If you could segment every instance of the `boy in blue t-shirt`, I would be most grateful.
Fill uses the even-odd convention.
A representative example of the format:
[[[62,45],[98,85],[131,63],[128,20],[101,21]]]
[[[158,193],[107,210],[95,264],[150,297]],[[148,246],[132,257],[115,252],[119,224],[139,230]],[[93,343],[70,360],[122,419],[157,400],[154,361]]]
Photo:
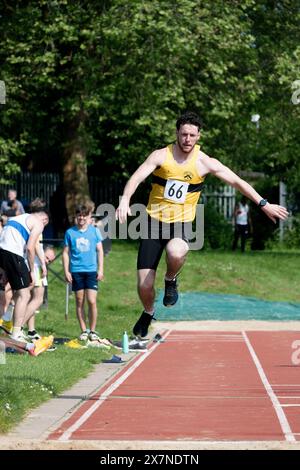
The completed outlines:
[[[91,213],[91,209],[84,205],[79,205],[76,209],[75,223],[76,225],[68,229],[65,234],[63,256],[63,264],[66,281],[72,284],[72,289],[75,293],[76,303],[76,313],[81,329],[80,340],[88,340],[95,341],[99,338],[96,332],[97,312],[97,299],[98,281],[103,280],[104,254],[102,244],[102,237],[98,228],[92,225]],[[87,329],[84,311],[84,304],[85,298],[87,299],[89,312],[88,316],[89,320],[89,329]]]

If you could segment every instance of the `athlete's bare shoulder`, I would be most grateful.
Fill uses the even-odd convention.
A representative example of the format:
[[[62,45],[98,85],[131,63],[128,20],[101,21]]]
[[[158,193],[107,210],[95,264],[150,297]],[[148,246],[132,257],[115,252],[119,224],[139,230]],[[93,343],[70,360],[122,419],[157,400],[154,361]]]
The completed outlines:
[[[203,152],[204,151],[199,150],[197,161],[197,168],[200,176],[204,176],[210,173],[213,163],[214,159],[209,156]]]
[[[231,179],[234,174],[230,169],[223,164],[217,159],[209,156],[203,152],[199,152],[199,157],[197,161],[197,168],[200,176],[205,176],[210,173],[224,180],[225,174],[227,179],[229,176]]]
[[[26,224],[31,231],[34,229],[37,231],[43,230],[44,226],[42,222],[33,214],[31,214],[27,217],[26,222]]]
[[[167,153],[167,147],[165,147],[163,148],[154,150],[148,157],[147,160],[149,161],[156,166],[161,166],[163,163],[166,157]]]

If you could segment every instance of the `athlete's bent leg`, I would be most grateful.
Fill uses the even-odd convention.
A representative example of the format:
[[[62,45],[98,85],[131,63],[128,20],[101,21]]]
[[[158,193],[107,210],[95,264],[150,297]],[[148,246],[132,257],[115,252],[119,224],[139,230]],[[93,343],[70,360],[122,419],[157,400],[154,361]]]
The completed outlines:
[[[166,253],[167,269],[165,277],[165,292],[163,300],[163,304],[167,307],[175,305],[178,299],[177,281],[176,277],[183,265],[188,251],[188,245],[185,241],[181,239],[176,238],[169,241],[166,247]]]
[[[154,286],[156,274],[156,271],[152,269],[139,269],[137,273],[138,279],[138,293],[141,301],[146,312],[152,313],[154,309],[155,291]]]
[[[185,261],[187,253],[188,253],[189,249],[187,242],[182,239],[174,238],[169,241],[166,246],[166,258],[167,268],[165,277],[168,281],[174,279],[179,272],[183,265]]]

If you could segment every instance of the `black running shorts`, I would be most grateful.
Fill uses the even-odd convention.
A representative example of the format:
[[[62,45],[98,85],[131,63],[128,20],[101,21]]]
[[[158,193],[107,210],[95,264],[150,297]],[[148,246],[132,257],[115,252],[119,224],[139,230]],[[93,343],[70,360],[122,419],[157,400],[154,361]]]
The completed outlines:
[[[30,273],[23,257],[5,250],[0,249],[0,267],[5,271],[7,280],[13,290],[18,290],[29,287],[31,282],[31,278]],[[4,286],[2,284],[0,287],[2,291]]]
[[[89,289],[90,290],[98,290],[98,287],[97,272],[72,272],[72,291],[76,292],[77,291]]]
[[[170,240],[176,238],[182,239],[188,243],[192,229],[192,222],[185,222],[167,223],[161,222],[148,216],[148,224],[146,234],[140,241],[137,263],[137,269],[151,269],[156,270],[165,247]]]

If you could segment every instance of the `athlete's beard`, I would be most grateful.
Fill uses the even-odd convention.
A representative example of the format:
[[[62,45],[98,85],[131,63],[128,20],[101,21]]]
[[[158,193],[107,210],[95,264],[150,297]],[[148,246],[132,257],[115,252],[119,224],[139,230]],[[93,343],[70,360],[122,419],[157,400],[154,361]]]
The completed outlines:
[[[179,139],[177,139],[177,144],[182,152],[186,154],[188,154],[193,151],[194,148],[196,144],[193,145],[191,149],[187,151],[185,150],[184,149],[179,141]]]

